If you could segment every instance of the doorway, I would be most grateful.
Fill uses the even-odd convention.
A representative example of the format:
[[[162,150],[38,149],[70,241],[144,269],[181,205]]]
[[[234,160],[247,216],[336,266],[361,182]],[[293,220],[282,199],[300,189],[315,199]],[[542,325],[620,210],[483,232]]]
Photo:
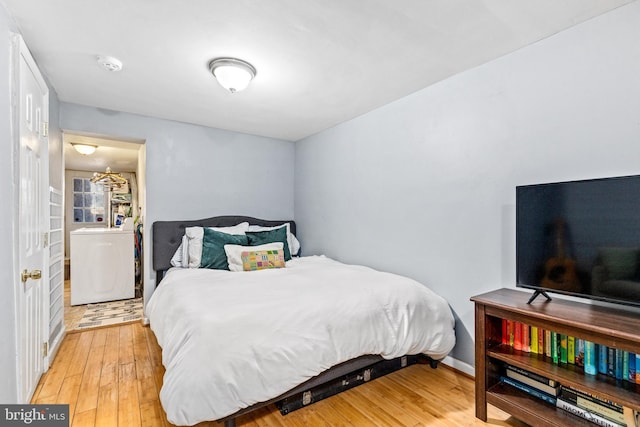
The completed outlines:
[[[131,139],[63,130],[65,174],[65,211],[64,226],[65,246],[64,315],[66,331],[70,332],[124,322],[137,321],[142,318],[142,224],[145,188],[144,172],[145,152],[144,140]],[[78,249],[82,243],[84,249]]]

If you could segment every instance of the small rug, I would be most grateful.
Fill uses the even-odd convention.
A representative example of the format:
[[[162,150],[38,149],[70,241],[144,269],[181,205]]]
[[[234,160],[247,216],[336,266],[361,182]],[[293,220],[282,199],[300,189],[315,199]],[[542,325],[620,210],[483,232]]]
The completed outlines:
[[[88,304],[87,308],[76,329],[81,329],[101,327],[133,322],[142,319],[143,315],[143,305],[142,298],[136,298],[136,299],[116,301],[103,303]]]

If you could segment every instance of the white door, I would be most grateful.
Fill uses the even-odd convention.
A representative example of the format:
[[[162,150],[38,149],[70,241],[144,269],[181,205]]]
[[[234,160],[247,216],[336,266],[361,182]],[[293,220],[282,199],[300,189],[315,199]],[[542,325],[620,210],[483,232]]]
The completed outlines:
[[[18,324],[20,342],[19,369],[20,398],[23,403],[29,403],[40,377],[45,369],[45,355],[44,348],[48,335],[48,305],[49,299],[47,274],[48,258],[47,240],[48,222],[47,198],[48,190],[48,142],[47,133],[48,111],[48,89],[26,47],[21,38],[17,37],[13,47],[19,51],[19,56],[16,60],[18,82],[13,82],[18,88],[15,98],[19,123],[19,251],[18,303],[20,316]]]

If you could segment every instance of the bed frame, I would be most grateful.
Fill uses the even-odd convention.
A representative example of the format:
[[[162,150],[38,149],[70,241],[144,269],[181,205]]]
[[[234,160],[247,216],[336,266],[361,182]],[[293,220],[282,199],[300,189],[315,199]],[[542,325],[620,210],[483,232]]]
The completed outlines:
[[[166,272],[171,266],[170,261],[181,243],[186,227],[198,226],[209,227],[224,227],[233,226],[243,222],[248,222],[252,225],[267,226],[274,226],[289,222],[291,233],[296,234],[296,223],[291,220],[266,220],[245,216],[218,216],[199,220],[177,221],[157,221],[153,223],[152,232],[152,265],[156,273],[156,286],[159,285]],[[380,355],[364,355],[333,367],[287,392],[268,401],[255,404],[217,421],[223,423],[225,427],[236,427],[235,419],[239,416],[263,407],[320,387],[330,384],[339,378],[344,377],[356,371],[368,368],[384,360]],[[421,354],[420,363],[429,363],[432,368],[436,368],[439,362]]]

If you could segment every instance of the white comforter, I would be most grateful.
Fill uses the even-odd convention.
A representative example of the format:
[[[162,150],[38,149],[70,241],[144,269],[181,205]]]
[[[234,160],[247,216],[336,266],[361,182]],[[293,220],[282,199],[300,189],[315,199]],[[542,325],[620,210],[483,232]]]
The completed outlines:
[[[322,256],[314,256],[290,260],[285,268],[250,272],[233,272],[203,269],[174,269],[169,271],[149,301],[146,312],[161,348],[165,373],[160,398],[169,421],[178,425],[192,425],[202,421],[220,419],[248,406],[274,398],[335,365],[364,354],[378,354],[388,359],[408,354],[424,353],[436,359],[444,358],[455,344],[454,320],[447,302],[426,287],[410,279],[360,266],[346,265]]]

